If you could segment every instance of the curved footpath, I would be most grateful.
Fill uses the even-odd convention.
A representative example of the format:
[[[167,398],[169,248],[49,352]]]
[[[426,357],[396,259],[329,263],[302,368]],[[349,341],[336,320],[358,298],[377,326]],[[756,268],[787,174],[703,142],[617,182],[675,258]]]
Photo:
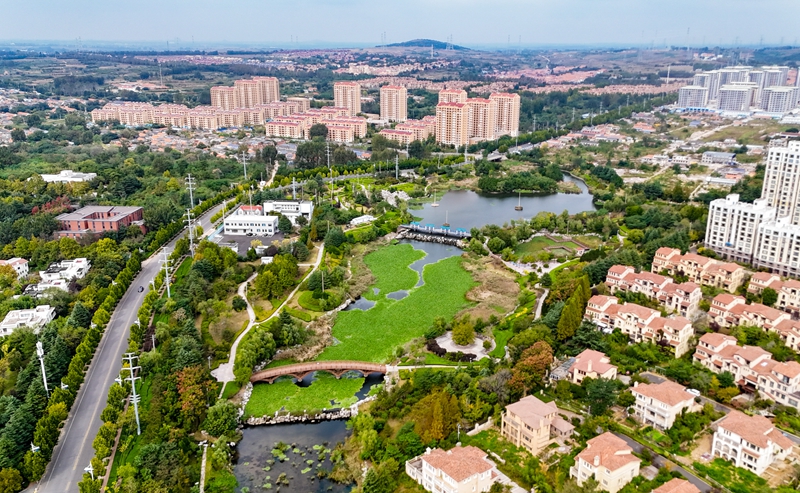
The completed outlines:
[[[217,368],[211,372],[218,382],[223,384],[220,390],[220,398],[227,383],[236,380],[233,371],[237,351],[240,343],[253,326],[267,321],[279,315],[281,311],[297,293],[302,283],[299,283],[280,306],[274,310],[270,316],[261,321],[256,321],[254,312],[246,296],[243,297],[247,303],[248,313],[250,316],[250,322],[246,328],[241,332],[232,345],[228,362],[222,364]],[[312,268],[307,272],[306,277],[319,267],[323,258],[324,252],[324,247],[320,245],[316,261],[312,264]],[[254,278],[254,275],[239,287],[239,294],[242,295],[248,282]]]
[[[149,289],[138,292],[140,286],[147,287],[162,268],[157,253],[143,261],[141,271],[133,281],[114,311],[96,351],[66,422],[45,473],[38,485],[33,484],[25,491],[41,493],[61,493],[69,491],[78,492],[78,482],[82,480],[84,471],[95,454],[92,443],[102,423],[100,415],[107,402],[108,390],[121,371],[123,354],[127,348],[130,327],[138,319],[138,312]],[[212,231],[211,217],[223,208],[223,203],[212,208],[199,218],[198,222],[205,234]],[[173,249],[181,233],[166,245],[166,249]]]

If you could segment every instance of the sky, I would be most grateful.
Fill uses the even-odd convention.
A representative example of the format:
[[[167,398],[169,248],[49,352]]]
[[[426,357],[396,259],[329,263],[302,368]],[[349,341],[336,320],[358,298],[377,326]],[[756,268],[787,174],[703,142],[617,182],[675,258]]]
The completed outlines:
[[[471,47],[516,47],[569,45],[680,46],[757,45],[799,44],[800,0],[282,0],[36,0],[0,0],[0,41],[76,41],[79,37],[85,46],[93,41],[126,42],[150,42],[168,48],[216,49],[239,44],[262,47],[367,46],[424,38],[446,41],[450,35],[453,43]]]

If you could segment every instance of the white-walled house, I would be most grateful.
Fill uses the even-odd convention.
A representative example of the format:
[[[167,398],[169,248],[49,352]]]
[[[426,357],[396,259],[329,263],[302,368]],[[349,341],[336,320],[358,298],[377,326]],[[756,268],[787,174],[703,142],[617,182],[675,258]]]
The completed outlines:
[[[783,435],[765,416],[749,416],[737,410],[732,410],[718,425],[713,437],[712,448],[712,456],[730,460],[735,466],[750,470],[758,475],[763,474],[773,461],[783,459],[792,452],[793,442]]]

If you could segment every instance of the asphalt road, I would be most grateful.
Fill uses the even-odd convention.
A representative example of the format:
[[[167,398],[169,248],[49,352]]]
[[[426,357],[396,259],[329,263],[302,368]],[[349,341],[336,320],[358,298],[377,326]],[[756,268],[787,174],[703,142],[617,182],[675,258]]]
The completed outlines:
[[[711,491],[712,487],[707,483],[678,465],[649,449],[652,455],[652,464],[658,468],[664,467],[668,465],[669,470],[678,472],[686,479],[704,493]],[[646,447],[627,436],[621,433],[613,433],[618,437],[622,439],[637,453],[641,453]]]
[[[148,290],[148,285],[162,268],[159,255],[153,255],[142,263],[142,269],[120,301],[113,314],[99,345],[56,446],[50,463],[40,483],[27,489],[38,493],[59,493],[78,490],[77,484],[81,479],[95,452],[92,443],[101,424],[100,415],[106,405],[108,390],[121,371],[123,354],[127,348],[130,326],[135,323],[138,311]],[[223,208],[221,204],[209,210],[197,220],[197,224],[203,227],[204,232],[211,232],[211,216]],[[179,236],[166,245],[172,251]],[[106,471],[95,471],[96,478]],[[138,292],[140,285],[145,288],[143,292]]]

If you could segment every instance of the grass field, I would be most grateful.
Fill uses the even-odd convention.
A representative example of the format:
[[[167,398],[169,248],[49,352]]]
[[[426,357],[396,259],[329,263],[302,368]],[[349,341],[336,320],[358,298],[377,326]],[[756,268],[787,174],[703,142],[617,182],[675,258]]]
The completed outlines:
[[[494,358],[503,358],[505,355],[505,347],[508,341],[515,333],[511,330],[497,330],[496,327],[493,331],[496,347],[488,354]]]
[[[382,362],[387,361],[392,356],[394,348],[422,335],[431,325],[435,317],[440,316],[449,319],[468,304],[465,295],[475,284],[470,274],[461,268],[461,257],[451,257],[426,266],[423,271],[424,285],[416,288],[417,277],[415,272],[407,267],[411,262],[421,257],[422,252],[414,250],[409,244],[384,247],[364,258],[377,280],[375,286],[381,289],[379,295],[369,296],[377,301],[374,307],[366,311],[356,310],[339,312],[332,334],[341,343],[327,348],[317,359],[322,360],[352,360]],[[409,295],[398,301],[386,298],[384,294],[401,289],[410,289]]]
[[[546,237],[541,236],[532,238],[530,241],[518,244],[514,252],[522,256],[530,254],[536,254],[545,250],[545,248],[564,247],[574,250],[578,248],[578,245],[570,241],[558,242],[554,241]],[[550,251],[557,255],[562,255],[565,253],[557,253],[552,250]],[[566,250],[558,249],[564,252]]]
[[[305,411],[309,412],[321,410],[325,408],[344,407],[354,404],[358,399],[354,396],[363,386],[364,378],[342,378],[338,380],[333,376],[324,372],[318,372],[314,381],[309,387],[299,387],[289,379],[282,379],[272,384],[261,383],[254,386],[252,394],[245,408],[245,417],[272,415],[277,411],[283,410],[296,413]]]
[[[364,257],[364,261],[378,281],[363,295],[369,299],[376,300],[383,297],[387,294],[398,290],[411,288],[418,282],[418,273],[408,266],[426,255],[424,251],[414,249],[411,244],[398,244],[388,246],[375,251]],[[379,293],[375,295],[372,288],[379,288]]]

